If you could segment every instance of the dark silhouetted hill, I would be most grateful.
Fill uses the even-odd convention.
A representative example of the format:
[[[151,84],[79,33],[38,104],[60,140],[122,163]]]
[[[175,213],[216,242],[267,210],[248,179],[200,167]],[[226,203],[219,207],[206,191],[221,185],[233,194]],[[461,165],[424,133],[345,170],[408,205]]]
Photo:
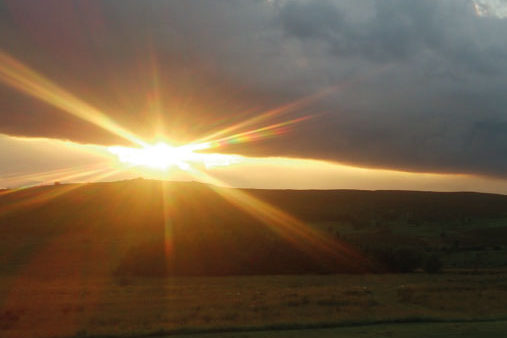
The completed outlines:
[[[238,190],[276,207],[308,224],[309,232],[298,229],[284,229],[285,223],[255,215],[255,204],[238,208],[227,196],[230,190],[197,183],[132,180],[112,183],[66,184],[0,192],[0,272],[52,277],[56,276],[103,275],[207,275],[371,272],[392,270],[385,261],[370,253],[377,252],[364,243],[383,241],[385,245],[392,247],[410,246],[424,249],[424,235],[399,235],[385,229],[386,225],[418,226],[427,229],[438,224],[432,236],[437,237],[441,247],[429,247],[433,250],[443,250],[459,241],[453,249],[461,248],[468,238],[481,238],[483,232],[467,225],[493,220],[500,222],[507,218],[507,196],[475,193],[444,193],[397,191],[364,191],[342,190],[325,191],[265,190]],[[484,232],[487,239],[497,233],[491,226]],[[446,235],[442,224],[452,224],[451,235]],[[348,236],[340,233],[343,225],[353,229]],[[314,224],[333,224],[324,229]],[[464,227],[457,238],[456,226]],[[499,241],[486,241],[493,246]]]

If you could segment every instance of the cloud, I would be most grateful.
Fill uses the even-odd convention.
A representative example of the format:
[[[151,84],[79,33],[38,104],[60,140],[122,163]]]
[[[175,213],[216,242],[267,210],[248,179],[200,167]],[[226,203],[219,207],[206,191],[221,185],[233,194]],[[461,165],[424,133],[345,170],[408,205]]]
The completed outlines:
[[[480,16],[495,16],[499,18],[507,18],[507,3],[503,0],[474,0],[473,2],[476,13]]]
[[[507,99],[503,93],[507,83],[507,20],[502,19],[502,9],[494,2],[461,0],[445,1],[400,0],[366,1],[301,0],[219,1],[209,2],[194,1],[174,2],[143,1],[69,2],[64,6],[51,2],[41,5],[34,1],[8,1],[1,12],[0,39],[10,53],[66,88],[80,98],[101,109],[121,124],[146,138],[161,129],[176,139],[186,141],[255,115],[265,110],[335,86],[336,90],[321,99],[296,109],[295,115],[316,114],[315,118],[300,124],[290,133],[261,142],[234,146],[223,151],[266,156],[289,156],[324,159],[366,166],[422,171],[471,173],[507,177]],[[105,132],[3,86],[0,92],[0,133],[65,138],[83,142],[112,144],[122,142]]]

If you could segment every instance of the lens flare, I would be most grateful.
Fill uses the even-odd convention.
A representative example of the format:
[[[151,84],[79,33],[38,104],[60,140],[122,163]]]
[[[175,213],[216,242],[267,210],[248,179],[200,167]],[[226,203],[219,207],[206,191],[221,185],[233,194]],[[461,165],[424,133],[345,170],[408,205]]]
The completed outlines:
[[[223,147],[227,145],[251,142],[282,135],[283,134],[289,132],[289,126],[293,124],[307,120],[311,118],[311,116],[305,116],[300,118],[299,118],[282,122],[236,134],[233,135],[211,140],[205,143],[208,147],[206,148],[216,148]]]

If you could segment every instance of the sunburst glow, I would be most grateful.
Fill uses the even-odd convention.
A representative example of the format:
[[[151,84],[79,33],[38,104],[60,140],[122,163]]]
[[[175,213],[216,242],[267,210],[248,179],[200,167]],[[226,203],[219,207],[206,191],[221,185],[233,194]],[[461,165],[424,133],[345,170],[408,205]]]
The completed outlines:
[[[112,153],[117,156],[119,161],[128,165],[152,168],[152,169],[167,170],[174,167],[187,171],[194,165],[201,166],[208,168],[212,167],[229,165],[238,161],[239,156],[231,155],[198,153],[197,151],[210,148],[210,144],[206,143],[200,144],[194,144],[175,147],[163,142],[160,142],[154,145],[148,145],[141,148],[133,148],[118,146],[109,147],[108,150]]]
[[[113,146],[108,148],[109,152],[117,156],[118,160],[123,163],[129,165],[161,170],[167,170],[175,167],[188,172],[194,166],[202,166],[209,168],[220,166],[226,166],[240,161],[243,156],[212,153],[198,153],[200,151],[224,147],[233,144],[252,142],[280,135],[287,132],[290,125],[309,119],[310,115],[299,118],[254,129],[232,135],[214,139],[207,138],[208,142],[198,143],[193,143],[181,146],[173,146],[163,142],[136,148],[120,146]]]

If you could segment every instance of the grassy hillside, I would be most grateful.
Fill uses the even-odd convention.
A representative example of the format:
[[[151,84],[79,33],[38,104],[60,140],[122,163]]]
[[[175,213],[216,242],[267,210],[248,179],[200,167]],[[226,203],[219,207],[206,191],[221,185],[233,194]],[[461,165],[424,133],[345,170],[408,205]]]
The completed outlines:
[[[238,190],[212,187],[197,183],[168,182],[133,180],[120,182],[47,186],[0,193],[0,273],[7,275],[20,270],[27,270],[36,275],[45,276],[82,274],[149,275],[211,275],[356,272],[380,272],[393,270],[392,262],[397,250],[411,250],[424,257],[437,256],[446,266],[465,267],[505,266],[507,235],[507,196],[490,194],[387,191],[306,191]]]
[[[270,330],[315,328],[304,332],[323,336],[322,328],[331,328],[328,335],[355,333],[341,326],[385,323],[387,332],[402,335],[414,334],[428,326],[412,330],[395,323],[444,323],[436,333],[455,332],[455,322],[487,321],[496,326],[506,318],[506,269],[498,269],[506,264],[507,197],[502,195],[371,191],[282,191],[221,189],[201,184],[135,180],[120,182],[48,186],[0,192],[0,337],[52,337],[115,336],[119,337],[173,333],[225,333],[249,335],[241,330],[254,330],[253,336],[274,335]],[[407,260],[395,261],[400,258],[419,258],[436,257],[448,266],[467,269],[449,269],[438,275],[420,274],[357,274],[361,272],[386,272],[399,270]],[[382,333],[382,327],[360,327],[366,335]],[[485,323],[469,322],[467,327],[479,332]],[[504,325],[486,332],[490,335],[504,332]],[[351,271],[356,274],[313,274]],[[276,331],[281,335],[296,331]]]

